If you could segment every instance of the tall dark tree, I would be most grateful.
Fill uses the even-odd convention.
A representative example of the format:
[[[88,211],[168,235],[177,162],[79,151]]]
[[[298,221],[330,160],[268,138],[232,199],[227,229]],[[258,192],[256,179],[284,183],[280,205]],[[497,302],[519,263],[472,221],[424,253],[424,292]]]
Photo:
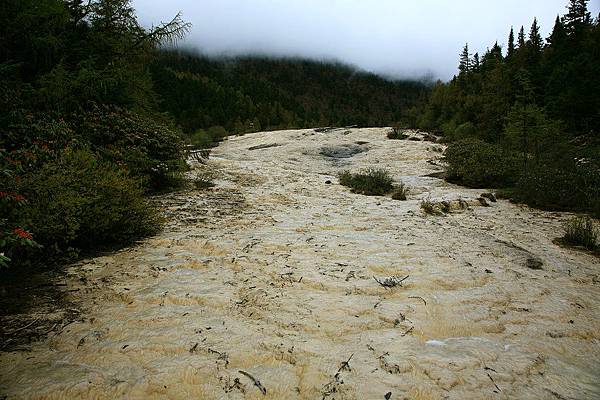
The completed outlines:
[[[543,40],[540,33],[540,29],[536,18],[534,18],[530,31],[528,39],[529,48],[533,54],[540,54],[543,47]]]
[[[466,43],[460,55],[459,70],[461,75],[466,74],[471,71],[471,61],[469,51],[468,43]]]
[[[515,41],[513,28],[511,27],[508,40],[507,57],[511,57],[514,55],[515,49]]]
[[[519,49],[523,49],[525,46],[526,41],[525,40],[525,35],[524,28],[525,27],[521,26],[518,36],[518,47]]]
[[[471,67],[473,72],[479,72],[481,64],[481,63],[478,51],[473,56],[472,62],[471,63]]]
[[[547,39],[547,43],[551,46],[556,47],[560,45],[565,42],[567,36],[567,32],[564,25],[559,16],[556,16],[555,23],[551,35]]]
[[[587,4],[590,0],[570,0],[568,7],[568,11],[564,18],[564,23],[568,32],[571,34],[579,32],[583,27],[588,26],[592,23],[591,13],[588,10]]]

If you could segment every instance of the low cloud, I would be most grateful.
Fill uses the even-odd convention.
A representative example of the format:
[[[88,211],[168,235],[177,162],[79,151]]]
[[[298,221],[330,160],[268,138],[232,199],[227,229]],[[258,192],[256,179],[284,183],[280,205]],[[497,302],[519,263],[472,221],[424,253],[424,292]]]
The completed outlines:
[[[566,0],[508,0],[500,1],[462,0],[415,0],[411,1],[391,0],[206,0],[199,1],[187,0],[156,1],[152,0],[134,0],[134,5],[143,24],[149,26],[168,20],[178,11],[183,11],[183,18],[193,24],[192,32],[181,45],[195,48],[209,55],[227,55],[262,54],[278,56],[298,56],[319,59],[335,59],[374,72],[393,77],[421,77],[428,76],[447,80],[455,74],[459,54],[466,41],[471,49],[482,53],[496,41],[504,45],[511,25],[517,30],[524,25],[527,32],[535,15],[538,19],[545,37],[551,31],[556,15],[566,13]],[[596,16],[600,8],[597,1],[592,1],[590,8]]]

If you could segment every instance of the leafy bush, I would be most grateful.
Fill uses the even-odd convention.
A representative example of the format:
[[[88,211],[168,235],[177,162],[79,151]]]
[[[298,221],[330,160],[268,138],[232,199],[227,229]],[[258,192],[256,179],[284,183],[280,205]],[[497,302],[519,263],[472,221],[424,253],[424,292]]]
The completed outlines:
[[[183,139],[179,132],[164,124],[138,114],[115,107],[105,106],[100,106],[85,114],[76,121],[76,130],[82,134],[85,141],[90,143],[94,149],[98,149],[99,153],[102,157],[128,169],[131,176],[141,178],[144,185],[151,190],[161,190],[181,186],[183,173],[187,168],[184,157],[184,146]]]
[[[387,133],[387,138],[393,140],[397,140],[404,139],[408,138],[408,135],[405,134],[398,128],[395,127]]]
[[[23,166],[35,162],[36,157],[33,153],[15,150],[10,152],[0,148],[0,269],[8,266],[11,261],[13,253],[24,249],[38,246],[28,228],[28,223],[23,211],[27,208],[28,201],[26,197],[20,193],[21,187],[21,177],[25,169]]]
[[[392,194],[392,199],[397,200],[403,201],[407,199],[408,189],[402,182],[400,184],[394,187]]]
[[[582,246],[590,250],[595,250],[599,249],[598,238],[600,235],[598,228],[595,227],[591,218],[587,217],[576,217],[568,222],[565,226],[565,234],[563,238],[566,243],[577,246]]]
[[[80,249],[89,249],[112,245],[129,243],[142,236],[154,233],[160,228],[160,220],[156,212],[143,197],[143,191],[138,180],[133,179],[123,170],[109,162],[102,160],[88,150],[67,150],[56,160],[45,164],[40,170],[26,178],[23,186],[27,196],[31,201],[30,206],[27,210],[27,217],[31,223],[33,234],[44,247],[42,254],[50,259],[63,258],[76,255]]]
[[[537,207],[562,210],[573,209],[588,211],[600,216],[600,165],[590,159],[578,160],[572,157],[566,157],[561,160],[549,159],[541,161],[531,166],[526,174],[521,177],[516,188],[515,199]]]
[[[487,143],[478,139],[470,139],[454,142],[448,147],[445,154],[445,158],[448,164],[447,175],[447,179],[452,182],[463,184],[471,187],[502,187],[514,185],[518,179],[520,172],[518,157],[514,154],[506,150],[499,145]]]
[[[372,196],[382,196],[392,191],[393,187],[393,180],[388,171],[381,169],[369,169],[353,175],[350,171],[344,171],[339,174],[339,178],[340,184],[351,188],[353,193],[357,193]]]

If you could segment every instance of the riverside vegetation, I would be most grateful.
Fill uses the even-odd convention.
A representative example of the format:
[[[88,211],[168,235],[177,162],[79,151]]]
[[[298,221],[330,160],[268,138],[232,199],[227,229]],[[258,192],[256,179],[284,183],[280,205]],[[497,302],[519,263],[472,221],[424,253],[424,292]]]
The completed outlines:
[[[450,82],[437,84],[426,102],[411,110],[412,123],[422,128],[439,132],[449,144],[446,154],[448,180],[472,187],[501,187],[507,196],[537,207],[558,210],[575,210],[587,212],[600,216],[600,95],[600,18],[593,19],[589,12],[586,0],[570,0],[565,15],[557,17],[551,35],[544,40],[536,19],[527,34],[522,26],[516,37],[511,27],[506,50],[496,43],[482,55],[471,53],[467,44],[460,56],[459,73]]]
[[[187,171],[185,143],[207,148],[230,134],[302,126],[358,123],[368,125],[391,125],[400,122],[407,110],[430,90],[425,83],[391,81],[339,64],[290,59],[280,60],[256,57],[215,60],[191,53],[165,49],[184,36],[191,27],[177,15],[171,21],[149,30],[139,24],[129,0],[6,0],[0,8],[0,267],[63,263],[102,248],[125,245],[161,229],[161,219],[147,198],[148,194],[176,189],[183,184],[183,174]],[[211,187],[210,180],[197,180],[194,184],[200,188]]]

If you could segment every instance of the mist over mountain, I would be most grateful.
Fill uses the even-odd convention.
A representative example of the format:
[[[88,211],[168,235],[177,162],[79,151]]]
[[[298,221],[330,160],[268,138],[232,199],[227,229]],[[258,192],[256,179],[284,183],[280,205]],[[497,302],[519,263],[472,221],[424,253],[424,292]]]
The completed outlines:
[[[544,38],[549,34],[556,16],[565,12],[565,2],[561,0],[545,0],[485,2],[471,0],[445,1],[441,0],[407,1],[380,0],[376,1],[258,0],[250,2],[237,0],[206,0],[202,1],[178,0],[159,2],[148,0],[135,0],[133,3],[142,24],[149,26],[168,20],[179,10],[183,12],[183,18],[193,24],[190,34],[181,45],[202,50],[205,54],[234,56],[252,54],[301,57],[317,60],[332,59],[355,65],[368,71],[399,78],[421,78],[427,75],[446,80],[455,75],[457,66],[456,58],[465,42],[469,40],[471,49],[481,54],[496,41],[502,45],[506,43],[510,27],[530,26],[533,18],[537,16]],[[590,4],[591,15],[597,15],[600,9],[597,1]]]

